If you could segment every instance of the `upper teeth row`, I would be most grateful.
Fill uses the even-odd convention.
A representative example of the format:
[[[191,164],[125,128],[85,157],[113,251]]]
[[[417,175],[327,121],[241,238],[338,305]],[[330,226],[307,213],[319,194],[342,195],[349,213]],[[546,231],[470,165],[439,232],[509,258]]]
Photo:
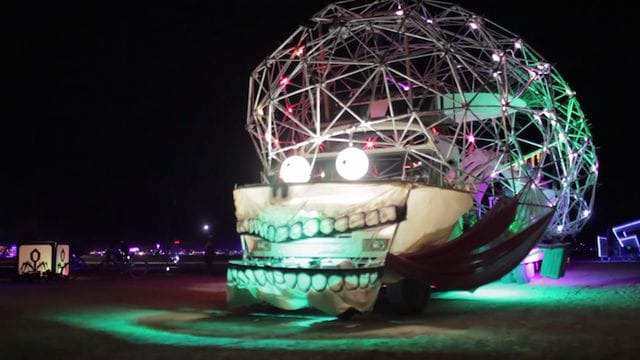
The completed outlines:
[[[282,242],[288,240],[296,240],[315,236],[319,234],[326,236],[337,232],[341,232],[375,226],[386,223],[396,221],[397,217],[397,210],[395,206],[390,206],[367,212],[359,212],[346,216],[335,218],[325,218],[321,219],[315,218],[308,219],[296,222],[290,225],[285,225],[276,227],[268,222],[256,218],[252,219],[247,219],[237,222],[237,232],[240,234],[251,234],[259,236],[264,239],[275,242]]]

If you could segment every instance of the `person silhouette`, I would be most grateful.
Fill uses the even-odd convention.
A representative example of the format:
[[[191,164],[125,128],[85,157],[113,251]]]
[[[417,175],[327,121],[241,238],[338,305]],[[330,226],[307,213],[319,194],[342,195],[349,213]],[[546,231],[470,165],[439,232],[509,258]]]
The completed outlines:
[[[206,264],[207,268],[207,272],[210,273],[212,272],[212,266],[215,253],[215,248],[214,243],[212,239],[208,239],[208,240],[205,246],[204,256],[204,260]]]

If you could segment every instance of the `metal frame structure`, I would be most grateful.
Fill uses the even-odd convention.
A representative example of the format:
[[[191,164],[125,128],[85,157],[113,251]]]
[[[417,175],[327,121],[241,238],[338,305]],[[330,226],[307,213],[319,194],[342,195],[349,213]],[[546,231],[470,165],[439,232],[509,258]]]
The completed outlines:
[[[370,159],[371,165],[365,179],[399,180],[421,182],[475,193],[477,215],[482,216],[499,197],[515,195],[525,186],[535,187],[557,211],[545,234],[547,239],[558,240],[576,234],[590,217],[593,205],[598,164],[588,124],[573,91],[554,68],[517,36],[490,21],[457,6],[439,1],[380,0],[367,2],[341,1],[330,5],[314,15],[306,26],[301,26],[254,70],[250,77],[247,126],[263,167],[263,182],[269,182],[277,175],[280,164],[289,156],[298,155],[306,158],[312,166],[311,181],[339,180],[333,164],[338,153],[349,146],[362,148]]]

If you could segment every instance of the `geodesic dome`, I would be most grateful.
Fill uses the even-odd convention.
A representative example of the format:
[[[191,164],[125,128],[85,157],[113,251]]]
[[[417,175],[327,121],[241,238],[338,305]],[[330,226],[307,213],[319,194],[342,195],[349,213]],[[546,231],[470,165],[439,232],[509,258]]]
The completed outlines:
[[[277,175],[283,162],[294,155],[305,158],[311,166],[310,181],[342,180],[335,170],[335,159],[347,147],[362,148],[371,162],[363,179],[399,180],[425,183],[474,193],[475,207],[481,217],[499,198],[520,193],[525,186],[539,191],[547,205],[556,205],[556,214],[545,236],[558,239],[577,233],[589,218],[593,204],[598,165],[588,126],[575,94],[556,70],[520,38],[490,21],[457,6],[439,1],[382,0],[368,2],[342,1],[328,6],[313,16],[307,26],[301,26],[254,70],[250,79],[247,125],[262,164],[264,182]]]

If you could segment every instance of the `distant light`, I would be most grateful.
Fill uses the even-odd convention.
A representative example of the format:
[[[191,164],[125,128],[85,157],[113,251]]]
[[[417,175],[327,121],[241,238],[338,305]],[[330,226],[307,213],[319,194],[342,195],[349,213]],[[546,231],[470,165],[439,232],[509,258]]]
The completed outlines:
[[[139,247],[130,247],[129,249],[129,253],[136,253],[140,251]]]
[[[365,145],[365,149],[374,149],[375,147],[376,142],[377,138],[375,137],[369,137],[366,142]]]
[[[473,30],[477,30],[480,26],[478,20],[474,17],[469,20],[468,26]]]
[[[160,249],[160,244],[158,243],[154,244],[156,245],[156,249]]]
[[[396,16],[400,16],[404,15],[404,11],[402,10],[397,10],[395,13]]]
[[[544,62],[540,62],[537,66],[538,69],[544,73],[548,73],[550,69],[550,65],[549,64]]]
[[[339,174],[344,178],[348,180],[357,180],[363,177],[368,170],[369,164],[368,158],[364,151],[354,147],[348,147],[340,152],[336,160],[336,168]]]
[[[287,77],[282,77],[280,81],[279,80],[279,85],[281,86],[285,86],[289,84],[289,78]]]
[[[280,176],[284,182],[289,183],[301,183],[308,182],[310,178],[311,171],[311,167],[308,161],[304,158],[300,156],[292,156],[285,159],[280,168]]]
[[[299,57],[303,55],[304,53],[305,46],[303,45],[302,45],[295,48],[294,49],[292,55],[295,56]]]
[[[166,272],[169,272],[170,271],[170,267],[168,265],[166,268]]]
[[[181,242],[181,241],[177,239],[173,241],[174,246],[175,245],[179,245]]]
[[[209,229],[209,225],[205,224],[203,227],[204,232],[205,231],[208,231]]]

